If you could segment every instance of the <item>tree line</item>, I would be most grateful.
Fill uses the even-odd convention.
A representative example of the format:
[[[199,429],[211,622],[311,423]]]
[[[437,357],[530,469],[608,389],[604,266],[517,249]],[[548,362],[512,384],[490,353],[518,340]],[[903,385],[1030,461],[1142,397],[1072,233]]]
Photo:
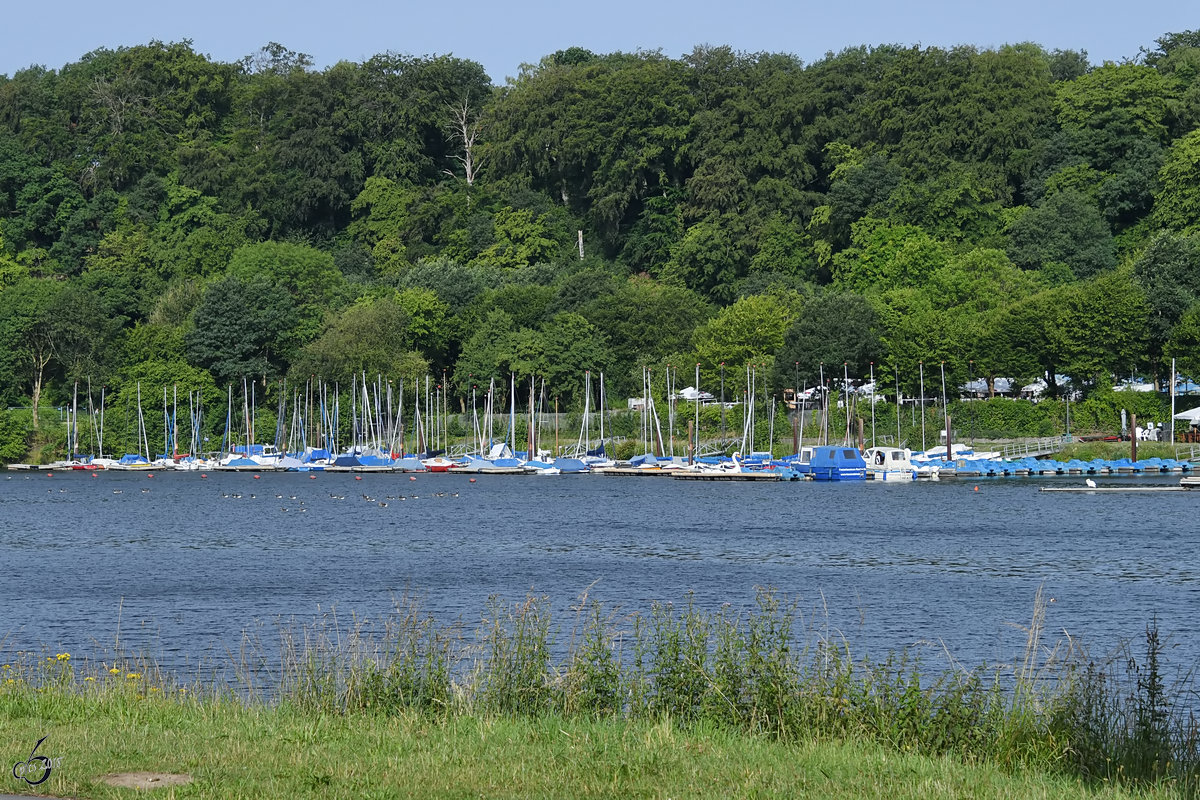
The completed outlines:
[[[235,63],[214,62],[184,41],[95,51],[56,71],[35,66],[0,78],[0,401],[8,407],[65,403],[77,382],[90,380],[120,397],[139,382],[201,389],[214,407],[241,381],[350,381],[351,375],[442,376],[454,397],[509,374],[543,379],[565,408],[582,403],[583,371],[605,372],[610,398],[641,394],[643,366],[662,384],[669,366],[711,388],[723,372],[731,396],[744,389],[747,364],[779,390],[845,371],[860,380],[877,371],[914,393],[920,364],[943,365],[954,386],[973,378],[1069,379],[1086,393],[1130,373],[1167,381],[1172,358],[1195,377],[1200,365],[1200,32],[1167,33],[1127,62],[1091,65],[1085,53],[1021,44],[992,49],[861,46],[806,64],[790,55],[705,46],[677,59],[655,52],[598,54],[575,47],[548,55],[499,87],[467,58],[386,54],[316,70],[308,56],[274,43]]]

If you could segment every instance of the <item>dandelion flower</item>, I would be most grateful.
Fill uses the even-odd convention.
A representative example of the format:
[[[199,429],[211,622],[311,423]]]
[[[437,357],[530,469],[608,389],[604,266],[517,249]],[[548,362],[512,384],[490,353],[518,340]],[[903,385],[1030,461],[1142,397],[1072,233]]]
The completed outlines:
[[[116,675],[120,674],[121,671],[119,667],[114,667],[109,670],[110,674]]]
[[[134,680],[138,679],[142,677],[140,673],[132,672],[126,674],[127,679]]]
[[[93,682],[95,681],[95,677],[93,676],[88,676],[84,678],[85,682]]]

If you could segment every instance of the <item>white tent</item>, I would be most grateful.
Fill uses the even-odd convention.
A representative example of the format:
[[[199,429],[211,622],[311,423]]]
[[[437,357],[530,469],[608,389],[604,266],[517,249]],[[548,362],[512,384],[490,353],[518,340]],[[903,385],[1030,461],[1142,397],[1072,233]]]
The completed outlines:
[[[1192,409],[1175,414],[1173,419],[1186,421],[1193,424],[1200,424],[1200,406]]]

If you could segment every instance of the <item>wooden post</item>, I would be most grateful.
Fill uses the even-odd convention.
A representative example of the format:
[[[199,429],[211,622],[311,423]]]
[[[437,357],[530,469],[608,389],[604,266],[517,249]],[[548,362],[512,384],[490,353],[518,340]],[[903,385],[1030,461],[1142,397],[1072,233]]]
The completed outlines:
[[[1130,415],[1131,454],[1131,461],[1136,462],[1137,460],[1137,419],[1136,414],[1132,413]]]
[[[689,419],[687,425],[688,447],[688,461],[689,465],[693,465],[695,462],[695,441],[693,437],[693,420]]]
[[[860,452],[864,451],[865,440],[864,437],[864,421],[860,416],[857,420],[857,428],[858,448]]]
[[[949,463],[953,461],[952,438],[952,418],[948,415],[945,416],[946,430],[946,459]]]

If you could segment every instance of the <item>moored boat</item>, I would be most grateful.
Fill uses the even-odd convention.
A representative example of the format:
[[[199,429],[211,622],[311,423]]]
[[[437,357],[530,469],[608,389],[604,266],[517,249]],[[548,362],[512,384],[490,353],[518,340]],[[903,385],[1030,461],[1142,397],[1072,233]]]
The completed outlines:
[[[890,447],[873,447],[867,449],[863,455],[866,465],[867,478],[874,480],[895,482],[900,481],[911,482],[917,478],[917,469],[912,463],[910,450],[906,448]]]

